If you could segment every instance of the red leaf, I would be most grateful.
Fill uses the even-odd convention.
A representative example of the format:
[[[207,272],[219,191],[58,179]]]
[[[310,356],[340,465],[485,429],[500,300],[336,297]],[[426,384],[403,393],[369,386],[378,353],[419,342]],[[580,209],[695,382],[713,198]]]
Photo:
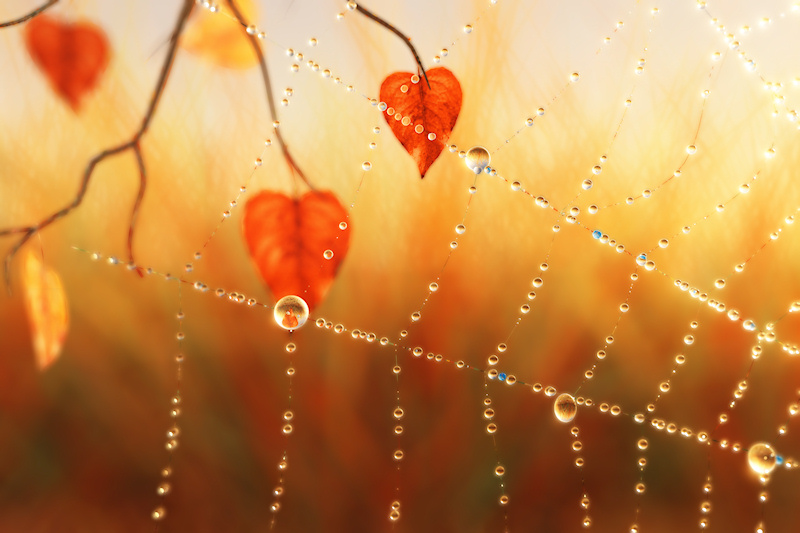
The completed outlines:
[[[288,295],[300,296],[305,300],[311,310],[323,300],[348,249],[351,228],[340,229],[340,223],[347,221],[347,213],[333,193],[326,191],[310,191],[297,200],[276,192],[262,191],[246,203],[243,220],[243,230],[249,251],[263,279],[276,300]],[[328,250],[333,252],[333,258],[326,259],[323,254]]]
[[[104,33],[101,29],[90,23],[69,24],[60,22],[45,14],[41,14],[27,23],[25,35],[26,46],[34,61],[44,72],[56,92],[76,111],[80,106],[80,101],[84,94],[96,85],[100,75],[107,65],[109,57],[109,45]]]
[[[393,73],[384,80],[380,89],[380,100],[388,105],[384,117],[393,133],[417,163],[421,179],[425,176],[428,169],[438,157],[447,142],[460,112],[462,101],[462,91],[457,78],[445,67],[436,67],[426,72],[431,88],[429,89],[423,76],[416,84],[412,82],[412,73],[404,72]],[[403,125],[403,117],[410,119],[409,125]],[[433,140],[428,139],[431,133],[436,134]],[[418,125],[422,126],[421,132],[417,133]]]

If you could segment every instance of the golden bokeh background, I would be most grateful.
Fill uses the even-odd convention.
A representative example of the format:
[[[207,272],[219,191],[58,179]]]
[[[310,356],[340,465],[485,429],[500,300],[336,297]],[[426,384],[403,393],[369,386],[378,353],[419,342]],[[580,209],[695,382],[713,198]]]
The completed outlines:
[[[450,141],[462,149],[487,146],[500,177],[474,176],[456,155],[445,151],[423,179],[370,101],[388,73],[414,70],[413,58],[397,37],[336,1],[260,1],[256,10],[277,100],[291,86],[290,105],[279,108],[280,127],[296,160],[316,187],[333,191],[350,211],[351,247],[325,302],[291,338],[273,323],[271,308],[241,306],[212,295],[217,286],[273,305],[248,256],[241,232],[241,200],[188,275],[182,267],[211,235],[240,186],[292,192],[295,184],[276,144],[263,148],[273,133],[258,69],[226,70],[197,54],[180,51],[151,129],[141,143],[149,182],[134,241],[138,264],[209,284],[208,294],[171,282],[93,261],[82,249],[124,259],[129,215],[139,179],[132,153],[109,159],[97,168],[82,206],[28,244],[62,275],[72,318],[62,356],[43,373],[36,368],[17,262],[12,263],[12,294],[0,302],[0,532],[126,532],[153,529],[150,512],[162,502],[166,509],[161,531],[268,531],[280,457],[289,454],[276,531],[577,531],[585,517],[579,503],[585,482],[593,530],[667,532],[698,529],[707,474],[712,478],[710,523],[713,531],[753,531],[762,517],[769,532],[796,530],[796,470],[773,473],[764,510],[743,454],[635,424],[630,416],[655,400],[661,381],[672,380],[653,415],[694,430],[711,432],[743,379],[747,390],[712,439],[742,443],[771,442],[784,457],[799,457],[796,420],[779,436],[798,393],[798,361],[781,348],[800,343],[797,315],[787,311],[800,296],[800,240],[786,219],[800,207],[798,129],[790,117],[800,98],[800,12],[788,2],[710,4],[615,1],[538,2],[516,1],[375,2],[366,6],[410,35],[427,69],[443,47],[449,52],[441,61],[461,82],[465,100]],[[23,46],[22,26],[0,30],[0,228],[31,224],[71,200],[89,158],[126,139],[140,126],[180,3],[69,1],[48,11],[67,20],[89,19],[107,32],[113,58],[102,80],[77,114],[55,95]],[[583,407],[576,418],[584,450],[572,452],[570,426],[554,420],[551,399],[525,385],[484,384],[484,373],[410,356],[411,346],[483,369],[500,342],[509,344],[498,367],[524,381],[575,393],[611,333],[615,342],[578,394],[622,407],[619,418]],[[186,314],[180,427],[169,496],[157,496],[176,372],[178,306]],[[726,316],[731,308],[777,335],[750,369],[756,336]],[[513,181],[560,209],[579,206],[578,226],[509,187]],[[402,328],[410,331],[398,350],[350,338],[354,328],[396,340]],[[392,457],[398,385],[404,416],[400,470]],[[640,436],[649,439],[644,495],[636,496]],[[494,440],[485,432],[484,390],[491,392],[499,429]],[[682,280],[726,305],[723,313],[674,286]],[[289,46],[331,71],[335,82],[286,55]],[[0,6],[0,20],[34,9],[36,2],[16,0]],[[498,461],[506,467],[507,518],[493,471]],[[622,255],[590,237],[595,227],[627,247]],[[387,519],[398,487],[402,518],[394,525]],[[349,329],[341,335],[313,325],[320,317]],[[290,400],[294,431],[287,440],[280,432]],[[648,273],[633,261],[643,251],[658,269]],[[468,227],[452,254],[448,245],[461,221]],[[410,323],[437,277],[440,289]],[[526,297],[536,276],[545,280],[532,303]],[[15,239],[2,237],[0,253],[8,252]],[[392,372],[396,356],[403,368],[398,381]],[[578,454],[587,462],[582,472],[573,465]],[[677,354],[687,362],[672,376]],[[653,195],[624,205],[648,188]],[[283,348],[290,340],[298,346],[291,356]],[[296,369],[289,392],[286,369]],[[590,171],[606,155],[600,175]]]

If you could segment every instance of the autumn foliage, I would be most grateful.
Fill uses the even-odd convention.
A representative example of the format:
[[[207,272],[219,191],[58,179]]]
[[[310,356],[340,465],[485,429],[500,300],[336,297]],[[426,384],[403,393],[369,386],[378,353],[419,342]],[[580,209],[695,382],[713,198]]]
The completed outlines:
[[[462,92],[460,84],[454,74],[444,67],[438,67],[425,71],[430,88],[423,77],[407,72],[397,72],[389,75],[380,86],[380,98],[387,106],[384,117],[393,133],[416,162],[422,179],[445,147],[460,112],[462,101]]]
[[[333,194],[327,191],[311,191],[296,199],[273,191],[261,191],[246,204],[243,220],[243,232],[251,256],[257,267],[262,279],[269,288],[276,300],[287,295],[301,296],[312,310],[323,300],[348,249],[351,229],[347,225],[347,213]],[[343,229],[339,226],[344,222]]]
[[[109,61],[110,54],[108,41],[103,31],[98,27],[88,22],[70,23],[61,21],[46,14],[41,14],[27,23],[25,34],[25,44],[34,61],[43,72],[57,94],[65,100],[73,110],[79,111],[84,95],[96,86]]]

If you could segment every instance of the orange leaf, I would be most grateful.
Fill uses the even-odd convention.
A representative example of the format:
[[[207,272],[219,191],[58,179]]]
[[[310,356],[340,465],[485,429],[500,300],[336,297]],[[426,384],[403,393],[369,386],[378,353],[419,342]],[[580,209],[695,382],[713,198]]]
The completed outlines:
[[[68,308],[65,294],[60,277],[54,270],[44,265],[39,257],[33,252],[29,250],[22,259],[22,282],[24,290],[24,301],[27,314],[31,324],[33,345],[37,364],[40,370],[44,370],[53,363],[60,353],[67,333],[69,321]]]
[[[250,254],[255,262],[263,280],[277,300],[289,294],[303,297],[311,311],[323,300],[348,249],[351,228],[340,229],[340,223],[347,221],[347,213],[333,193],[326,191],[310,191],[297,200],[276,192],[262,191],[246,203],[243,220],[243,230]],[[327,250],[334,252],[329,260],[324,255]]]
[[[237,69],[248,69],[258,64],[258,59],[248,38],[241,26],[234,18],[228,7],[223,5],[219,13],[212,13],[207,10],[196,10],[198,14],[182,37],[181,46],[189,52],[196,54],[212,63],[223,67]],[[237,0],[237,6],[246,21],[255,20],[255,6],[251,0]]]
[[[426,72],[431,88],[429,89],[423,76],[417,83],[412,82],[412,73],[404,72],[393,73],[384,80],[380,89],[380,100],[388,105],[384,117],[394,134],[417,163],[421,179],[443,150],[458,117],[462,102],[462,91],[457,78],[445,67],[436,67]],[[406,116],[410,121],[407,125],[403,125],[403,121]],[[436,135],[434,139],[430,139],[430,134]]]
[[[25,30],[25,44],[34,61],[48,78],[53,88],[75,111],[79,109],[82,97],[96,85],[109,60],[109,44],[102,30],[93,24],[85,22],[73,24],[61,22],[45,14],[41,14],[27,23]]]

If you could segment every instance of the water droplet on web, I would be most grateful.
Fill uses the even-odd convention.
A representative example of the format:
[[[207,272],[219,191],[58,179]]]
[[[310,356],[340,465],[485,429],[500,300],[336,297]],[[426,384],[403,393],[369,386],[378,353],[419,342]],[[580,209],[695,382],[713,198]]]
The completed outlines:
[[[477,146],[472,148],[466,153],[465,162],[468,168],[470,168],[476,175],[482,173],[491,161],[491,157],[488,151],[484,148],[480,146]]]
[[[573,82],[577,82],[580,78],[580,74],[577,72],[573,72],[570,76],[570,81]]]
[[[300,327],[308,320],[309,310],[307,303],[300,297],[293,295],[287,295],[280,299],[276,304],[273,312],[276,323],[281,327],[290,331]]]
[[[567,423],[571,422],[574,419],[577,412],[577,405],[574,397],[566,392],[557,397],[554,403],[554,412],[557,419],[562,422]]]
[[[473,29],[472,25],[468,24],[466,25],[465,25],[463,29],[464,33],[468,34],[472,32],[473,30]]]
[[[455,232],[460,235],[460,234],[464,234],[466,230],[466,227],[462,224],[458,224],[455,229]]]
[[[755,443],[750,448],[747,455],[749,467],[756,473],[762,475],[771,473],[774,469],[778,462],[778,457],[771,445],[766,443]]]
[[[371,170],[372,167],[371,162],[367,161],[364,161],[362,164],[362,168],[364,171],[368,171]]]
[[[334,257],[334,253],[332,250],[328,249],[326,249],[323,253],[323,257],[328,260],[332,259]]]

